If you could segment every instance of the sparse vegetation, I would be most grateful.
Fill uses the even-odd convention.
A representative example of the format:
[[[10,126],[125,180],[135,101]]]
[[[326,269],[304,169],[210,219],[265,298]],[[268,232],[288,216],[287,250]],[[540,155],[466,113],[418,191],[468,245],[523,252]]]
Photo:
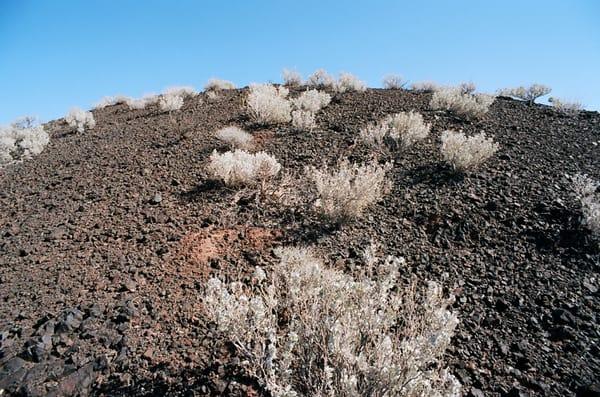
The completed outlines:
[[[488,112],[489,108],[494,101],[494,96],[485,94],[481,94],[463,93],[467,87],[450,87],[435,91],[430,102],[430,107],[435,110],[442,109],[450,111],[461,117],[470,118],[480,118]]]
[[[451,165],[453,169],[459,172],[463,172],[477,168],[484,162],[495,154],[499,148],[498,144],[494,142],[492,138],[488,138],[483,132],[470,137],[467,136],[461,132],[447,130],[442,133],[441,138],[442,143],[441,152],[443,159]]]
[[[284,85],[289,86],[298,86],[302,85],[303,80],[302,77],[299,72],[298,72],[294,70],[284,69],[282,72],[282,76]]]
[[[313,130],[316,126],[315,114],[312,112],[304,110],[293,110],[292,113],[292,126],[299,130]]]
[[[376,123],[368,125],[360,131],[360,139],[373,146],[382,146],[386,136],[402,144],[405,148],[411,145],[415,142],[426,138],[431,129],[431,125],[424,122],[422,115],[412,111],[390,115]]]
[[[423,81],[421,82],[416,82],[411,84],[412,91],[413,90],[419,92],[434,92],[439,90],[443,87],[434,82],[430,81]]]
[[[121,103],[126,103],[130,98],[124,95],[118,95],[114,96],[106,96],[102,98],[99,102],[95,104],[94,109],[103,109],[103,108]]]
[[[79,133],[84,132],[86,128],[93,129],[96,123],[92,113],[75,107],[71,109],[67,115],[66,114],[65,120],[70,127],[75,128]]]
[[[395,75],[391,74],[393,75],[388,75],[384,77],[383,82],[383,87],[387,89],[402,89],[407,83],[403,78],[403,77],[399,75]]]
[[[163,92],[163,95],[173,95],[183,97],[183,98],[188,97],[192,97],[198,95],[198,91],[193,87],[189,86],[172,86],[174,87],[170,87],[166,88]]]
[[[239,149],[221,154],[215,151],[211,154],[207,168],[208,173],[213,178],[222,180],[227,186],[253,186],[259,184],[264,185],[270,179],[277,175],[281,169],[281,166],[277,160],[264,152],[260,152],[252,154],[244,150]]]
[[[263,124],[270,124],[285,123],[291,121],[291,107],[290,103],[286,98],[289,92],[288,89],[282,86],[276,87],[270,84],[253,84],[250,87],[247,103],[252,117],[256,122]]]
[[[13,122],[10,126],[6,127],[0,126],[0,167],[16,162],[29,159],[42,152],[50,140],[49,136],[41,125],[33,117],[26,117]]]
[[[341,73],[337,81],[334,86],[334,90],[338,93],[341,93],[353,91],[366,91],[366,84],[355,76],[349,73],[345,73]]]
[[[315,208],[326,217],[338,224],[360,216],[365,209],[382,197],[385,184],[385,174],[391,167],[390,163],[380,165],[374,162],[366,165],[351,164],[344,158],[336,169],[325,167],[318,169],[314,167],[309,168],[309,174],[315,185],[317,193],[317,199],[315,203]]]
[[[148,94],[138,99],[131,98],[127,98],[125,102],[131,109],[145,109],[148,105],[153,104],[159,102],[159,97],[155,94]]]
[[[308,77],[307,82],[308,86],[324,88],[330,88],[334,86],[336,82],[334,78],[330,75],[323,69],[317,69],[313,74]]]
[[[446,369],[442,360],[458,322],[456,315],[449,311],[454,297],[445,298],[439,285],[431,281],[426,288],[419,288],[415,282],[404,288],[396,288],[404,259],[389,256],[384,260],[377,259],[373,247],[365,252],[363,269],[355,278],[340,271],[327,268],[308,248],[286,248],[276,251],[281,260],[268,272],[257,266],[250,287],[237,282],[226,284],[216,277],[207,282],[204,304],[208,316],[236,347],[248,373],[274,396],[415,396],[460,396],[462,386]],[[286,316],[283,322],[280,317],[282,313]]]
[[[582,224],[588,228],[595,236],[600,236],[600,193],[598,190],[600,186],[599,182],[594,180],[585,174],[578,174],[573,178],[572,187],[581,206],[582,214]]]
[[[182,96],[175,94],[165,94],[160,97],[159,102],[160,109],[165,112],[169,112],[170,113],[181,109],[184,103],[184,100]]]
[[[498,95],[511,97],[525,101],[526,101],[530,104],[533,104],[537,98],[547,95],[551,92],[551,88],[544,85],[538,84],[533,84],[528,87],[521,86],[516,88],[512,88],[502,89],[498,91]]]
[[[253,138],[252,135],[240,128],[235,126],[231,126],[220,129],[216,132],[215,136],[220,140],[228,144],[234,148],[247,149],[251,147]]]
[[[230,81],[219,79],[217,79],[213,78],[208,81],[204,88],[205,91],[215,91],[231,89],[235,89],[236,87],[234,83]]]
[[[568,116],[574,116],[578,114],[582,109],[581,103],[577,102],[573,102],[563,101],[557,98],[550,98],[548,100],[557,111]]]
[[[304,92],[298,97],[290,100],[292,104],[296,109],[308,111],[313,113],[317,112],[328,105],[331,100],[331,96],[327,93],[312,89]]]

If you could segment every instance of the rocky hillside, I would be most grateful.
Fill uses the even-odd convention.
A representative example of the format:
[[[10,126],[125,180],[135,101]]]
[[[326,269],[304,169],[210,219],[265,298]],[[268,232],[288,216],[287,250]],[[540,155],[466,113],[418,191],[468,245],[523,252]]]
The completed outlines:
[[[600,180],[600,114],[586,111],[567,118],[548,107],[498,97],[488,113],[479,121],[466,121],[445,111],[429,110],[431,94],[399,90],[370,90],[340,94],[317,115],[317,128],[309,132],[296,132],[287,124],[265,128],[253,124],[245,109],[246,90],[225,90],[212,100],[203,94],[186,99],[182,109],[173,115],[159,112],[156,104],[132,111],[123,103],[93,111],[96,127],[77,133],[61,119],[45,125],[51,143],[34,159],[0,169],[0,390],[9,395],[263,395],[256,382],[240,372],[227,341],[218,335],[203,315],[202,292],[207,278],[215,274],[243,280],[257,264],[268,266],[273,260],[272,248],[285,245],[313,245],[330,266],[349,272],[369,241],[378,241],[385,253],[406,258],[405,277],[438,281],[457,296],[453,309],[461,320],[447,357],[451,370],[471,396],[600,396],[600,254],[598,243],[580,223],[580,209],[567,176],[582,172]],[[255,191],[232,189],[207,178],[204,164],[212,151],[229,149],[214,137],[214,130],[234,124],[251,132],[258,147],[277,158],[290,178],[301,178],[306,167],[333,164],[346,155],[353,162],[366,162],[372,154],[366,147],[354,144],[360,128],[386,115],[407,110],[419,111],[433,127],[431,136],[408,149],[382,153],[380,161],[394,160],[388,193],[361,218],[338,227],[322,221],[309,203],[290,205],[274,199],[258,200]],[[439,136],[446,129],[491,135],[501,146],[497,154],[478,171],[459,177],[441,161]],[[298,181],[298,191],[309,188]]]

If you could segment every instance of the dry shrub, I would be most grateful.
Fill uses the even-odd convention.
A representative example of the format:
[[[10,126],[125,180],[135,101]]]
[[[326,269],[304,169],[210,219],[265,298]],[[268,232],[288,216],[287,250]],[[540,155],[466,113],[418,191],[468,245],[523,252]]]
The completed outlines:
[[[384,77],[383,82],[383,87],[387,89],[402,89],[407,83],[403,78],[403,77],[399,75],[395,75],[391,74],[393,75],[388,75]]]
[[[67,115],[66,114],[65,120],[70,127],[75,128],[79,133],[84,132],[86,128],[94,128],[96,124],[92,113],[75,107],[71,109]]]
[[[317,112],[328,105],[331,101],[331,96],[327,93],[312,89],[304,92],[299,96],[290,100],[292,104],[296,109],[308,111],[313,113]]]
[[[336,223],[340,223],[360,216],[365,209],[382,197],[385,184],[385,174],[391,167],[390,163],[380,165],[374,162],[365,165],[351,164],[345,159],[340,162],[337,170],[326,167],[319,169],[313,167],[309,168],[309,174],[315,185],[317,193],[317,199],[314,207],[323,215]]]
[[[305,130],[310,131],[316,127],[315,113],[309,111],[301,110],[293,110],[292,113],[292,126],[300,131]]]
[[[366,91],[366,84],[355,76],[349,73],[341,73],[337,81],[334,86],[334,90],[338,93],[341,93],[353,91]]]
[[[115,96],[106,96],[104,97],[98,102],[94,105],[94,109],[103,109],[103,108],[121,103],[125,103],[131,99],[130,97],[123,95],[117,95]]]
[[[184,100],[182,96],[175,94],[165,94],[160,97],[159,104],[161,110],[165,112],[172,112],[181,109],[184,103]]]
[[[258,184],[264,185],[270,179],[277,175],[281,169],[281,166],[277,160],[264,152],[260,152],[252,154],[239,149],[234,151],[230,151],[220,154],[215,150],[209,158],[209,162],[207,166],[207,171],[211,177],[222,180],[226,185],[233,186],[254,186]]]
[[[270,124],[285,123],[291,121],[291,107],[290,102],[285,98],[289,95],[289,90],[282,86],[276,87],[270,84],[254,84],[250,86],[250,90],[247,101],[248,106],[251,115],[256,122],[263,124]]]
[[[426,138],[431,129],[431,124],[425,123],[422,115],[414,111],[404,112],[388,116],[376,123],[368,125],[360,131],[360,139],[373,146],[379,146],[383,145],[385,137],[389,137],[395,141],[400,142],[405,148],[411,145],[415,142]]]
[[[332,88],[335,84],[335,80],[326,70],[322,69],[317,69],[313,74],[308,77],[307,81],[307,85],[309,86],[325,88]]]
[[[494,155],[499,148],[499,144],[495,143],[492,138],[487,138],[485,134],[481,133],[468,137],[464,133],[447,130],[442,133],[441,138],[442,143],[441,148],[441,152],[443,159],[451,165],[455,171],[462,172],[477,168],[485,161]]]
[[[167,88],[163,91],[163,95],[172,95],[179,96],[184,98],[187,97],[191,97],[195,96],[199,94],[197,90],[193,87],[189,86],[173,86]]]
[[[134,109],[145,109],[149,105],[159,102],[159,97],[155,94],[148,94],[138,99],[131,98],[127,98],[125,102],[129,108]]]
[[[489,108],[494,101],[494,96],[485,94],[479,94],[463,93],[464,88],[459,87],[457,88],[451,87],[438,90],[434,93],[430,102],[430,107],[435,110],[440,109],[448,110],[462,117],[469,118],[480,118],[488,112]]]
[[[578,114],[582,109],[581,103],[577,102],[570,102],[561,100],[557,98],[550,98],[548,100],[557,111],[568,116],[574,116]]]
[[[257,266],[250,286],[237,282],[226,284],[216,277],[207,281],[204,303],[207,316],[234,345],[247,372],[275,397],[324,396],[354,397],[359,396],[448,396],[457,397],[461,395],[461,385],[444,366],[443,357],[458,322],[457,316],[449,310],[453,297],[445,298],[439,285],[431,281],[425,289],[412,282],[407,288],[398,287],[399,272],[405,264],[403,258],[388,257],[380,261],[370,248],[364,255],[364,265],[356,277],[328,268],[309,249],[285,248],[276,251],[281,260],[268,272]]]
[[[34,117],[26,117],[16,121],[7,127],[0,126],[0,167],[16,162],[31,158],[41,153],[49,142],[50,138],[42,126],[38,124]]]
[[[420,82],[416,82],[411,84],[412,91],[413,90],[419,92],[434,92],[439,90],[443,88],[437,83],[430,81],[422,81]]]
[[[600,194],[598,190],[600,183],[594,180],[588,176],[583,174],[577,174],[573,179],[572,186],[576,196],[580,203],[582,210],[582,224],[588,228],[594,235],[600,236]]]
[[[289,86],[298,86],[302,85],[303,80],[302,77],[299,72],[295,71],[296,70],[283,69],[282,74],[283,81],[284,85]]]
[[[212,78],[207,83],[204,87],[205,92],[206,91],[215,91],[231,89],[235,89],[236,87],[234,83],[230,81],[220,79]]]
[[[221,129],[216,132],[215,135],[218,139],[228,144],[234,148],[247,149],[251,147],[253,139],[252,135],[248,133],[242,129],[236,126],[230,126]]]
[[[551,88],[544,85],[538,84],[533,84],[528,87],[521,86],[514,88],[510,88],[502,89],[498,91],[498,95],[511,97],[526,101],[530,104],[533,104],[537,98],[548,94],[551,92]]]

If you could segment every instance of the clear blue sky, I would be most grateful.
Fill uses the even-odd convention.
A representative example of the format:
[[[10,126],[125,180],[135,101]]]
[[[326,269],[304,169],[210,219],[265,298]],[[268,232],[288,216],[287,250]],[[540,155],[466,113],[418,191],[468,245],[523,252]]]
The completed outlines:
[[[184,84],[201,88],[210,77],[221,77],[243,86],[251,82],[279,81],[282,67],[295,68],[305,76],[321,66],[332,73],[349,71],[373,86],[380,86],[383,75],[396,72],[411,81],[432,80],[442,83],[473,81],[484,91],[534,82],[550,85],[556,97],[580,101],[589,109],[600,109],[600,1],[595,0],[411,1],[304,1],[273,1],[44,0],[0,0],[0,125],[22,115],[36,115],[45,120],[61,117],[72,106],[88,108],[103,96],[121,93],[133,96],[160,91],[166,86]]]

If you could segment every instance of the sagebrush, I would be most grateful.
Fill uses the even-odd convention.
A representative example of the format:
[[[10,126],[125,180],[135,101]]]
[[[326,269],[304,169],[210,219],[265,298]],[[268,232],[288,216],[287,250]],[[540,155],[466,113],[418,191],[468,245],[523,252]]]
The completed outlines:
[[[387,137],[407,147],[418,141],[427,137],[431,129],[431,124],[425,123],[422,115],[413,111],[408,112],[402,112],[397,114],[389,115],[376,123],[368,125],[361,130],[359,135],[362,140],[367,143],[376,146],[382,146],[386,137]]]
[[[91,129],[95,127],[96,123],[92,113],[75,107],[71,109],[67,115],[65,116],[65,120],[70,127],[75,128],[79,133],[84,132],[87,127]]]
[[[392,75],[386,75],[383,79],[383,87],[387,89],[402,89],[407,83],[403,78],[402,76],[398,75],[390,74]]]
[[[222,90],[235,89],[236,87],[234,83],[230,81],[221,79],[211,78],[204,87],[205,92],[206,91],[215,91]]]
[[[298,72],[294,70],[284,69],[282,72],[282,76],[284,85],[291,86],[298,86],[302,85],[303,81],[302,77],[299,72]]]
[[[557,111],[568,116],[574,116],[578,114],[582,109],[582,104],[579,102],[572,102],[561,100],[557,98],[549,98],[548,100]]]
[[[363,165],[349,163],[348,159],[343,159],[336,168],[326,167],[318,168],[312,167],[308,169],[309,175],[313,182],[317,193],[317,197],[314,205],[318,212],[335,222],[340,223],[360,216],[367,207],[376,202],[383,196],[386,172],[391,168],[391,163],[380,165],[375,162]]]
[[[581,205],[582,213],[582,224],[588,228],[595,236],[600,236],[600,193],[598,190],[600,186],[600,182],[596,181],[584,174],[578,174],[573,178],[572,187],[576,197]]]
[[[247,149],[251,147],[253,139],[252,135],[240,128],[236,126],[230,126],[221,129],[216,132],[215,135],[218,139],[226,143],[235,148],[243,149]]]
[[[49,142],[49,136],[42,126],[33,118],[27,117],[16,121],[7,127],[0,126],[0,167],[13,163],[32,158],[32,157],[41,153]]]
[[[252,186],[260,184],[264,185],[267,181],[277,175],[281,169],[279,162],[273,157],[264,152],[250,153],[244,150],[239,149],[219,154],[216,150],[210,155],[207,167],[207,172],[211,177],[222,180],[226,185],[233,186]]]
[[[499,149],[499,144],[495,143],[492,138],[488,138],[483,132],[470,137],[460,132],[448,130],[442,133],[441,138],[441,152],[443,159],[451,165],[455,171],[463,172],[477,168],[496,153]]]
[[[462,117],[469,118],[480,118],[488,112],[491,105],[494,101],[494,96],[485,94],[476,94],[465,92],[465,87],[448,87],[435,91],[430,102],[430,107],[435,110],[441,109],[450,111]]]
[[[289,90],[282,86],[277,87],[270,84],[251,84],[247,100],[247,104],[251,115],[256,122],[264,124],[270,124],[285,123],[291,121],[291,105],[287,98]]]
[[[372,248],[365,251],[362,269],[355,277],[325,266],[308,248],[284,248],[276,251],[280,259],[269,272],[257,266],[250,285],[234,282],[227,284],[215,277],[208,280],[204,297],[204,306],[208,317],[235,347],[244,369],[275,397],[313,396],[317,397],[336,396],[343,397],[372,396],[409,397],[434,396],[457,397],[461,395],[461,384],[450,374],[443,361],[443,357],[458,322],[457,316],[449,310],[453,297],[445,298],[441,286],[431,281],[426,288],[419,287],[415,281],[404,287],[398,285],[400,272],[405,265],[403,259],[389,256],[381,261]]]

